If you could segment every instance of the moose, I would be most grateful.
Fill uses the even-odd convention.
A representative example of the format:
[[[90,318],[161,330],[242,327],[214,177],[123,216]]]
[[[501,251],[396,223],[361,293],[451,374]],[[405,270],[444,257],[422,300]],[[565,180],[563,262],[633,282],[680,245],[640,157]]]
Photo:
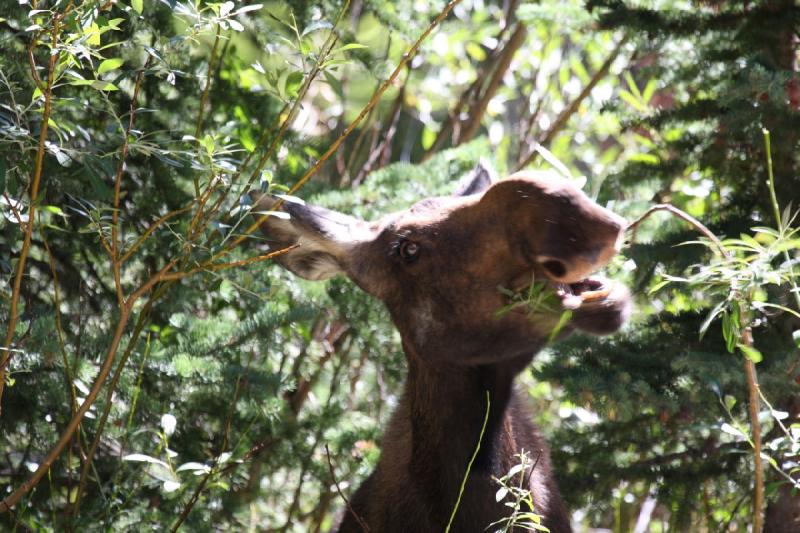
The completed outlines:
[[[408,209],[370,223],[287,196],[281,208],[289,217],[266,217],[260,227],[272,249],[291,248],[276,261],[299,277],[319,281],[343,273],[369,294],[383,301],[401,337],[408,368],[404,391],[382,439],[382,450],[378,465],[351,498],[338,532],[444,532],[466,477],[466,481],[451,528],[455,532],[480,532],[512,511],[494,497],[499,487],[495,481],[520,461],[517,455],[527,450],[537,461],[525,479],[541,522],[553,533],[571,532],[570,520],[553,475],[548,449],[531,418],[522,395],[514,390],[515,376],[528,366],[536,353],[554,337],[561,338],[576,330],[596,335],[609,334],[619,329],[631,311],[630,294],[623,285],[593,274],[606,265],[619,250],[626,225],[624,219],[595,203],[568,179],[523,171],[497,181],[481,162],[452,196],[423,199]],[[509,302],[509,291],[525,291],[533,282],[545,282],[561,307],[572,311],[566,325],[558,308],[538,311],[519,307],[498,314]],[[273,208],[275,197],[253,192],[255,210]],[[467,477],[467,465],[476,454]]]

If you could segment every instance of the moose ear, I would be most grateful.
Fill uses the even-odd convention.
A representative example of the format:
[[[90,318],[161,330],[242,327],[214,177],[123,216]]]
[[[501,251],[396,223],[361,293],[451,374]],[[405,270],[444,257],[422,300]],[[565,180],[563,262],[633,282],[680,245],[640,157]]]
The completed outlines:
[[[489,163],[485,159],[481,158],[473,170],[461,179],[453,195],[457,197],[462,196],[466,196],[481,193],[490,187],[497,179],[496,174]]]
[[[298,247],[276,256],[275,260],[288,270],[303,278],[311,280],[321,280],[329,278],[343,271],[345,263],[353,246],[367,237],[369,230],[365,222],[341,213],[319,207],[308,205],[298,198],[283,195],[275,196],[254,191],[250,193],[254,206],[251,212],[255,217],[260,218],[267,214],[260,227],[271,249],[277,250],[295,245]],[[278,200],[282,200],[281,211],[276,213],[272,211]]]

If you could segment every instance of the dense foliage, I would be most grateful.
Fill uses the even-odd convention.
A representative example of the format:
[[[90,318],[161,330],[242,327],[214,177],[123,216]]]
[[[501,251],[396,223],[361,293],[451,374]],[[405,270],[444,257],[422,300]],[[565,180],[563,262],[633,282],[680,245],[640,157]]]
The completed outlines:
[[[381,431],[406,371],[398,339],[382,307],[342,278],[323,283],[301,282],[271,264],[252,227],[247,189],[291,192],[315,203],[370,219],[429,195],[446,193],[483,156],[502,173],[522,167],[546,168],[585,183],[586,192],[632,219],[654,202],[671,202],[704,221],[716,234],[737,237],[752,226],[777,226],[769,196],[762,127],[771,130],[775,182],[781,206],[798,199],[799,87],[795,71],[800,13],[791,0],[749,2],[577,2],[461,1],[412,55],[405,55],[447,3],[405,0],[254,2],[59,0],[0,4],[0,322],[5,340],[0,358],[0,494],[23,499],[0,517],[0,528],[85,531],[142,529],[328,531],[344,504],[337,491],[350,494],[377,462]],[[612,269],[642,296],[632,325],[611,339],[573,338],[546,351],[522,379],[553,449],[562,488],[580,525],[642,531],[743,529],[751,522],[752,450],[748,442],[747,391],[742,352],[728,353],[728,334],[714,322],[702,337],[698,334],[722,292],[698,286],[696,264],[714,261],[708,247],[673,246],[697,237],[680,220],[643,223],[638,241]],[[748,306],[763,393],[775,408],[762,416],[766,453],[778,463],[768,474],[768,509],[774,514],[797,503],[789,482],[797,449],[797,352],[791,337],[798,324],[789,311]],[[762,268],[767,275],[782,264],[784,278],[761,278],[750,300],[798,309],[790,294],[797,244],[789,238]],[[661,283],[688,270],[692,283]]]

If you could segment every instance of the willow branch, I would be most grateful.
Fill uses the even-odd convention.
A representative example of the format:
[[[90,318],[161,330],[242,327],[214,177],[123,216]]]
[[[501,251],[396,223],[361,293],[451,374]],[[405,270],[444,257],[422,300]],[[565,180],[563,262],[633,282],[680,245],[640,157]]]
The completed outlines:
[[[164,274],[161,280],[178,280],[201,271],[206,271],[215,272],[221,270],[249,265],[253,263],[259,262],[270,259],[283,254],[299,246],[299,244],[295,244],[285,248],[257,256],[231,262],[221,263],[205,263],[196,267],[186,271]]]
[[[123,253],[119,260],[122,263],[126,262],[154,231],[164,223],[170,219],[178,215],[187,212],[193,207],[189,205],[180,209],[169,212],[158,219],[145,230],[145,231],[129,249]]]
[[[120,149],[120,159],[116,170],[113,206],[111,236],[111,260],[118,305],[122,306],[125,298],[121,282],[121,268],[122,262],[119,258],[119,220],[121,185],[125,169],[125,165],[129,150],[129,140],[135,120],[136,105],[144,74],[150,60],[149,54],[144,65],[136,77],[129,109],[129,118]]]
[[[761,453],[762,447],[761,427],[758,416],[760,408],[759,395],[759,386],[754,362],[750,358],[745,357],[744,365],[748,387],[750,424],[752,429],[752,434],[754,462],[754,488],[753,511],[753,533],[761,533],[763,528],[764,482],[764,473]],[[750,327],[746,327],[742,334],[741,342],[747,346],[753,346],[753,341]]]
[[[635,242],[637,228],[644,220],[648,218],[654,213],[660,211],[666,211],[689,223],[694,228],[710,240],[716,247],[723,257],[727,255],[727,251],[724,247],[719,239],[703,224],[689,214],[670,204],[658,204],[648,209],[648,210],[628,225],[626,231],[631,233],[629,241],[631,243]]]
[[[25,228],[22,246],[14,278],[7,328],[2,350],[0,354],[0,415],[2,415],[2,399],[7,368],[12,353],[10,349],[13,340],[18,319],[18,306],[27,258],[29,253],[33,229],[35,222],[38,196],[42,174],[44,157],[46,152],[46,142],[52,106],[52,93],[54,82],[54,70],[60,54],[54,53],[56,49],[60,27],[60,17],[55,17],[51,34],[51,52],[48,67],[48,78],[43,92],[44,104],[38,144],[30,192],[30,200],[28,212],[28,222]],[[32,54],[31,48],[28,54]]]
[[[332,462],[328,445],[324,445],[329,469],[333,483],[336,488],[337,492],[344,502],[348,511],[354,518],[365,533],[369,533],[370,529],[364,520],[352,507],[350,502],[341,489],[337,480]]]

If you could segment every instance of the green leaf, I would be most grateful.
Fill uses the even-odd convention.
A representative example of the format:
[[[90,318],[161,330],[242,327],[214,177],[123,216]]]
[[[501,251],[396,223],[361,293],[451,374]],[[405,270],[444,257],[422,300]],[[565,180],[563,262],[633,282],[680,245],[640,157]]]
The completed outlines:
[[[792,337],[797,347],[800,348],[800,330],[796,330],[792,333]]]
[[[0,160],[0,192],[3,192],[5,190],[6,182],[6,176],[7,168],[5,160]]]
[[[421,142],[423,149],[428,150],[434,143],[436,138],[436,134],[433,130],[426,126],[423,130],[421,138]]]
[[[657,86],[657,81],[655,78],[651,78],[648,82],[644,89],[642,93],[642,100],[645,104],[649,103],[656,90]]]
[[[710,325],[715,319],[718,315],[724,311],[725,301],[724,301],[717,304],[711,311],[701,325],[699,329],[701,339],[704,336]]]
[[[121,30],[120,25],[121,23],[125,21],[125,19],[123,18],[113,18],[107,22],[107,26],[110,28],[114,30]]]
[[[624,77],[628,86],[630,90],[636,97],[640,102],[642,99],[642,94],[639,89],[638,86],[630,73],[626,71]]]
[[[750,346],[749,346],[740,343],[736,345],[743,353],[746,357],[755,363],[758,363],[762,361],[763,357],[760,351]]]
[[[648,292],[648,294],[652,294],[658,291],[670,283],[671,283],[672,280],[663,280],[658,283],[651,289]]]
[[[143,13],[143,0],[131,0],[131,7],[139,14]]]
[[[100,80],[94,80],[91,84],[92,87],[98,90],[105,91],[116,91],[120,89],[112,83]]]
[[[726,312],[722,314],[722,329],[723,337],[727,344],[725,345],[730,344],[730,340],[732,337],[731,316]]]
[[[645,111],[645,107],[638,98],[631,93],[623,89],[618,92],[620,97],[620,98],[626,102],[638,111]]]
[[[355,49],[364,49],[369,47],[367,46],[362,44],[356,43],[349,43],[332,51],[332,53],[334,53]]]
[[[730,395],[725,395],[724,398],[724,404],[726,408],[730,411],[734,407],[737,402],[736,398],[734,396]]]
[[[103,74],[106,72],[118,69],[124,62],[124,60],[120,58],[114,58],[110,59],[107,59],[101,62],[99,66],[97,71],[98,75]]]
[[[122,457],[122,461],[145,462],[160,465],[168,469],[168,465],[165,462],[153,457],[144,454],[134,453]]]
[[[296,71],[289,74],[286,79],[285,90],[285,94],[290,95],[288,96],[296,97],[304,79],[304,74],[300,71]]]

